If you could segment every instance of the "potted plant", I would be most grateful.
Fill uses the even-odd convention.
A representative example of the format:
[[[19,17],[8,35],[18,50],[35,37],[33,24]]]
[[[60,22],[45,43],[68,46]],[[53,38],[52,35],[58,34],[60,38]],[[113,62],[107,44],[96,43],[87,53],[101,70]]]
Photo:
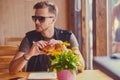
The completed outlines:
[[[74,47],[73,49],[68,49],[65,47],[70,45],[71,44],[64,42],[61,44],[57,45],[57,49],[56,47],[55,49],[51,51],[51,56],[54,58],[51,58],[51,66],[50,71],[56,71],[57,72],[58,80],[75,80],[76,76],[76,72],[79,70],[77,69],[81,67],[82,69],[83,65],[79,62],[81,61],[79,61],[80,57],[79,55],[75,55],[74,52],[78,49]]]

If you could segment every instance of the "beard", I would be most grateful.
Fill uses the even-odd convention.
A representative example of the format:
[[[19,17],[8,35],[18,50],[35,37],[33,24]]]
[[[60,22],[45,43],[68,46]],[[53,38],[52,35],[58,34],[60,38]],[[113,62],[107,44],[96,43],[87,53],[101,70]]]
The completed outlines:
[[[36,31],[39,32],[43,32],[49,29],[51,27],[49,26],[36,26]]]

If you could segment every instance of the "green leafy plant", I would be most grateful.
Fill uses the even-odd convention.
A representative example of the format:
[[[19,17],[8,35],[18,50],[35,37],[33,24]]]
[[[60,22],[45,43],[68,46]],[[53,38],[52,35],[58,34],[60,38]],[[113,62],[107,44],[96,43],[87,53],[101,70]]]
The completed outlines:
[[[80,56],[78,55],[74,55],[73,51],[69,50],[64,52],[63,52],[56,56],[55,57],[54,59],[51,59],[51,66],[50,71],[52,71],[56,70],[58,72],[62,70],[65,70],[66,69],[71,71],[76,70],[77,70],[78,67],[82,66],[82,65],[79,60]]]
[[[77,55],[73,54],[77,52],[76,51],[78,51],[77,53],[79,54],[79,51],[78,48],[76,47],[71,48],[73,49],[69,49],[66,47],[71,45],[70,44],[66,42],[61,42],[63,43],[57,44],[55,45],[53,50],[49,51],[48,54],[51,55],[51,64],[50,71],[55,71],[60,72],[58,71],[65,70],[66,69],[71,71],[76,70],[76,72],[78,68],[82,68],[83,66],[79,59],[80,59],[80,55]]]

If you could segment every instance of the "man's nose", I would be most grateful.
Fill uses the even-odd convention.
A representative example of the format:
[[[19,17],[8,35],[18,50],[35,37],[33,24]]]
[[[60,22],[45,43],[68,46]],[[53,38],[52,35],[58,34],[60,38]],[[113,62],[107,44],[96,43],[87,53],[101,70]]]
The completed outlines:
[[[35,22],[36,24],[40,23],[40,22],[37,18]]]

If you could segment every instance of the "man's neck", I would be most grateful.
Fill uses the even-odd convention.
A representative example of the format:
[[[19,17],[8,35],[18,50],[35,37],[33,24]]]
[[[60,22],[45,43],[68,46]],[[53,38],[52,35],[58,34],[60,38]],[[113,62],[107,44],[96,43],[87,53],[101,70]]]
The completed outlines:
[[[54,36],[54,28],[50,29],[48,29],[42,32],[41,31],[42,36],[47,37],[45,38],[50,38]]]

